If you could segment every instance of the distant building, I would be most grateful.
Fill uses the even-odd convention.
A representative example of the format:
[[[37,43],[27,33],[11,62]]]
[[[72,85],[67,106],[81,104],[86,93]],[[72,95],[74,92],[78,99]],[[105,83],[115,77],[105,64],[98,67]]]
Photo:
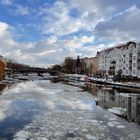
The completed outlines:
[[[5,75],[5,71],[6,63],[5,57],[4,59],[1,55],[0,58],[0,80],[3,80]]]
[[[81,58],[81,62],[85,63],[84,64],[84,70],[90,74],[92,75],[93,73],[94,75],[97,74],[98,68],[98,54],[97,56],[88,58],[89,57]]]
[[[122,75],[129,76],[131,76],[140,78],[140,43],[131,42],[127,42],[129,43],[119,45],[111,48],[105,49],[100,52],[99,53],[99,62],[98,60],[99,69],[100,71],[104,71],[104,74],[107,75],[113,75],[117,74],[120,69],[122,73]]]

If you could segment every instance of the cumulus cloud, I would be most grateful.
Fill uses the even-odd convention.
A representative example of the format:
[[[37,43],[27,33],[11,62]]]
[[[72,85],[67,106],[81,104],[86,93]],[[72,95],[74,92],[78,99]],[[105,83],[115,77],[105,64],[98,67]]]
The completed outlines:
[[[73,7],[78,8],[81,13],[81,15],[80,19],[85,26],[88,30],[92,30],[93,31],[96,26],[101,21],[107,20],[109,18],[118,13],[127,9],[134,4],[138,3],[138,1],[135,1],[137,2],[126,0],[123,4],[121,0],[114,1],[110,0],[105,0],[107,1],[101,0],[70,0],[69,3],[71,7]]]
[[[26,50],[32,46],[33,46],[33,43],[22,43],[18,42],[14,39],[11,29],[14,28],[6,23],[2,22],[0,22],[0,47],[1,45],[0,50],[0,54],[4,56],[5,57],[13,59],[18,61],[22,61],[22,63],[25,59],[29,59],[30,57],[30,56],[27,52],[26,54],[24,50]],[[18,60],[16,59],[19,58]]]
[[[44,22],[44,24],[42,28],[42,33],[45,34],[65,35],[68,35],[77,32],[81,30],[85,30],[92,31],[95,27],[99,21],[103,20],[103,13],[99,14],[100,12],[101,11],[93,6],[93,2],[89,1],[84,1],[76,2],[70,1],[70,3],[66,3],[62,1],[56,1],[52,7],[49,7],[46,3],[45,5],[40,7],[38,15],[43,15],[42,19]],[[83,6],[88,5],[88,6],[83,9],[82,6],[83,4]],[[72,16],[71,11],[75,10],[73,11],[75,12]],[[90,7],[92,8],[89,8]]]
[[[95,33],[95,29],[99,28],[101,23],[106,23],[108,29],[111,25],[110,21],[111,19],[113,25],[114,19],[116,19],[116,25],[120,26],[119,24],[123,21],[123,25],[124,24],[127,23],[127,25],[129,24],[131,19],[131,23],[135,24],[136,17],[138,17],[139,13],[137,9],[133,9],[133,12],[138,14],[133,16],[136,16],[134,17],[130,17],[127,20],[129,13],[129,9],[130,9],[136,5],[138,6],[140,2],[136,1],[132,1],[126,0],[126,2],[122,3],[121,0],[115,1],[109,0],[103,1],[105,0],[71,0],[67,3],[62,1],[56,1],[52,7],[48,7],[47,3],[39,9],[39,15],[43,15],[43,19],[45,23],[42,27],[43,30],[42,33],[47,34],[64,35],[68,35],[82,30],[86,31],[90,31],[94,33]],[[120,31],[125,29],[127,27],[125,26],[123,27],[118,30],[114,30],[114,35],[112,36],[116,36],[116,40],[119,40],[119,33]],[[79,15],[77,16],[71,16],[70,13],[72,9],[76,9],[74,13]],[[124,41],[129,38],[130,40],[130,38],[126,33],[124,37],[123,36]],[[113,34],[110,32],[108,32],[109,35]],[[124,20],[122,19],[126,19],[126,20],[122,21]],[[133,28],[131,27],[129,26],[129,28]],[[120,32],[122,33],[121,35],[124,33]]]
[[[64,2],[60,1],[56,1],[58,2],[55,2],[54,6],[50,8],[50,6],[48,9],[48,5],[43,5],[45,6],[41,7],[40,6],[39,15],[44,15],[43,17],[44,23],[45,21],[44,27],[42,31],[44,34],[48,34],[51,33],[57,35],[66,35],[77,31],[81,29],[83,25],[82,24],[80,20],[74,18],[69,15],[69,10],[70,10],[68,5]]]
[[[12,27],[10,27],[7,23],[1,22],[0,23],[0,45],[3,46],[12,47],[13,46],[17,46],[17,43],[14,41],[10,30]]]
[[[82,49],[82,48],[84,45],[84,44],[92,42],[94,40],[94,36],[86,36],[86,35],[79,37],[75,36],[69,37],[65,39],[60,40],[58,37],[54,36],[50,36],[49,38],[34,42],[25,43],[21,43],[14,40],[12,34],[10,30],[10,26],[8,24],[1,22],[0,25],[1,30],[0,33],[0,42],[1,46],[0,53],[4,55],[6,57],[11,58],[20,62],[28,64],[30,64],[38,66],[48,66],[53,64],[62,63],[65,57],[70,56],[76,58],[78,54],[77,48]],[[88,49],[90,48],[85,48],[83,53],[91,51],[90,52],[90,53],[94,52],[94,55],[96,50],[92,49],[94,50]]]

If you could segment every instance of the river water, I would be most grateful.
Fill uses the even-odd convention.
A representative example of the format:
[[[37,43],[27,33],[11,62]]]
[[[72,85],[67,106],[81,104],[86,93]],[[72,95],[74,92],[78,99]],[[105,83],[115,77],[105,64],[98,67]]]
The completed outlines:
[[[106,109],[117,106],[120,106],[118,102],[115,99],[117,94],[122,92],[121,90],[109,87],[102,87],[98,85],[90,84],[86,84],[86,86],[89,91],[86,91],[81,88],[70,85],[65,84],[61,82],[57,83],[52,83],[51,81],[43,80],[37,81],[31,81],[18,83],[6,88],[6,86],[2,89],[0,97],[0,140],[60,140],[120,140],[140,140],[140,127],[137,123],[131,122],[132,118],[124,119],[107,111]]]

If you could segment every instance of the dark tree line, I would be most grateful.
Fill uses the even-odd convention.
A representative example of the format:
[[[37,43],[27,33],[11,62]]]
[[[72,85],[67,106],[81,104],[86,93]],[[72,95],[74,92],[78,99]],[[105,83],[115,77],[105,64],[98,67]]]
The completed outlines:
[[[77,59],[73,59],[72,57],[66,57],[64,61],[61,65],[58,65],[58,64],[51,67],[51,70],[64,73],[75,74],[76,73],[81,74],[85,73],[84,68],[85,64],[81,61],[79,56],[78,55]]]

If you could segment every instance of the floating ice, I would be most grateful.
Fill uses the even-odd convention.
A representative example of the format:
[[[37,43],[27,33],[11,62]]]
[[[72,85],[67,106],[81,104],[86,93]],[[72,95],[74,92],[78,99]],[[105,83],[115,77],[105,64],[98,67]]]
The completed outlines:
[[[115,127],[120,128],[124,128],[126,127],[122,125],[118,125]]]
[[[90,134],[88,134],[85,136],[87,140],[98,140],[98,138]]]
[[[7,91],[6,90],[7,94],[3,94],[0,99],[0,105],[2,108],[0,109],[2,118],[6,118],[3,113],[12,112],[18,118],[24,118],[28,117],[21,114],[25,111],[28,111],[25,113],[33,113],[33,118],[31,118],[31,122],[25,125],[22,130],[19,130],[14,136],[14,140],[23,140],[27,139],[32,140],[67,140],[65,139],[74,140],[89,140],[108,139],[113,140],[113,135],[118,136],[117,132],[121,132],[125,135],[122,138],[128,139],[127,130],[123,129],[124,134],[121,129],[125,127],[125,123],[121,121],[119,117],[113,117],[116,116],[98,107],[95,107],[95,103],[93,97],[88,92],[83,92],[80,88],[62,84],[63,83],[52,84],[54,83],[48,83],[45,81],[36,81],[34,82],[30,82],[19,84],[14,89],[14,87]],[[6,101],[6,100],[10,102],[3,106],[1,101]],[[130,134],[129,138],[134,138],[134,136]],[[22,102],[23,106],[21,107],[21,100],[26,102]],[[131,130],[129,134],[133,133],[133,130]],[[18,103],[15,101],[19,101]],[[39,112],[38,114],[35,112]]]
[[[30,133],[30,132],[22,130],[18,132],[17,132],[15,136],[14,140],[19,140],[20,137],[20,140],[25,140],[29,138],[31,134]]]
[[[113,127],[115,126],[114,123],[110,122],[108,122],[108,126]]]

